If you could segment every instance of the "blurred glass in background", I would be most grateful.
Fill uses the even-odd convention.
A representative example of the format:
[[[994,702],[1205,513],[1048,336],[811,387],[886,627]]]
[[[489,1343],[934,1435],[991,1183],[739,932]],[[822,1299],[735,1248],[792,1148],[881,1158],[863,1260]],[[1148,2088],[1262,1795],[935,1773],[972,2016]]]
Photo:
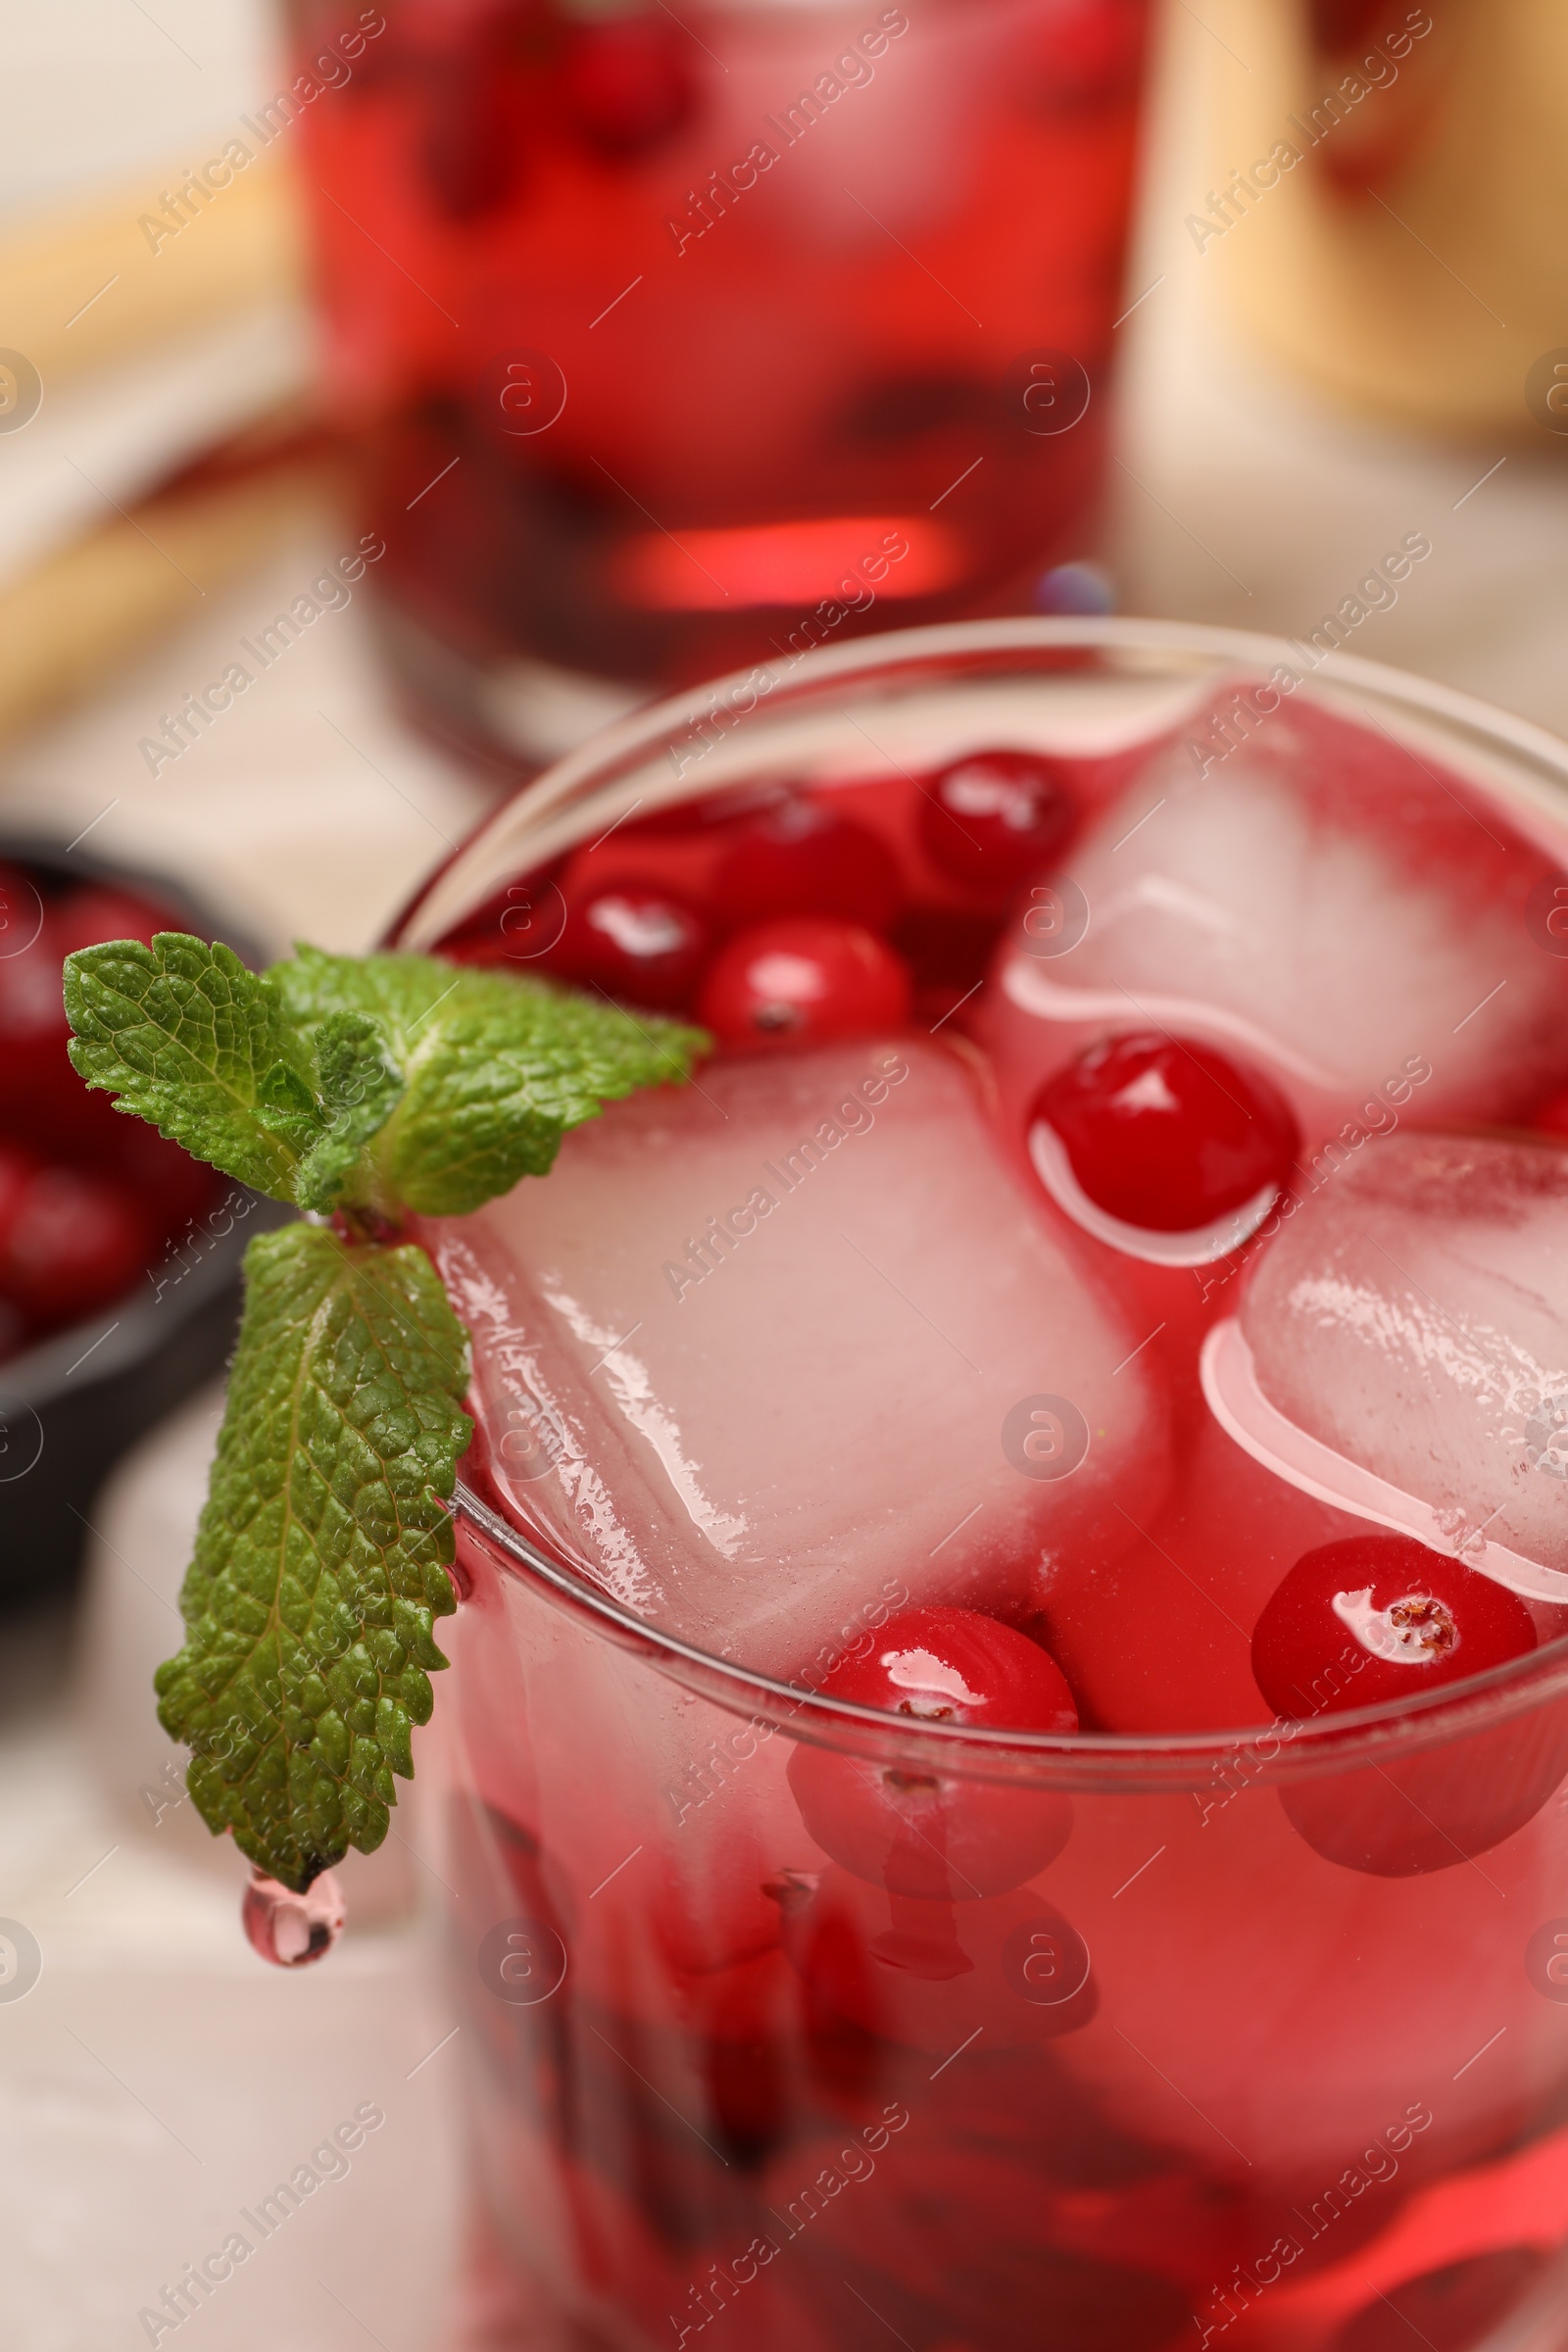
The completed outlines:
[[[1108,420],[1107,379],[1134,182],[1149,7],[1144,0],[910,0],[909,7],[698,0],[686,11],[585,0],[385,0],[346,41],[340,0],[294,0],[295,73],[342,87],[303,122],[326,343],[323,393],[388,554],[380,579],[397,676],[429,720],[466,747],[541,759],[647,693],[874,628],[1030,607],[1041,572],[1098,552]]]

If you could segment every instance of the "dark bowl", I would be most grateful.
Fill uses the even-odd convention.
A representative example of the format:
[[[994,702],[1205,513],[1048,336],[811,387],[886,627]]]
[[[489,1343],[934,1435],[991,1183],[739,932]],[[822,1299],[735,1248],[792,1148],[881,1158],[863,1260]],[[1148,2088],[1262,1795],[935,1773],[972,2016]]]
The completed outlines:
[[[240,1301],[240,1262],[249,1234],[284,1220],[287,1210],[239,1185],[225,1184],[215,1202],[146,1274],[141,1286],[73,1326],[51,1333],[0,1365],[0,1612],[65,1598],[78,1575],[99,1489],[119,1458],[136,1439],[226,1364],[234,1344]],[[256,969],[269,958],[220,911],[166,875],[99,858],[36,835],[0,833],[0,858],[64,883],[94,883],[125,888],[167,910],[173,923],[209,939],[220,939]]]

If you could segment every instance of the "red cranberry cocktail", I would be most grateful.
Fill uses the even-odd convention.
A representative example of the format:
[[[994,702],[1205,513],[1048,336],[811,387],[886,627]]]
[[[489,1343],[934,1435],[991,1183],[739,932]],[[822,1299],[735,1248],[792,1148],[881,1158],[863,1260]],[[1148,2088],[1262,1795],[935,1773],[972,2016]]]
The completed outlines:
[[[1289,2352],[1537,2340],[1568,2230],[1568,751],[1522,723],[1371,665],[1211,631],[1130,622],[991,622],[847,649],[629,720],[498,811],[426,890],[399,943],[547,975],[701,1022],[714,1042],[692,1086],[642,1093],[567,1136],[552,1174],[422,1235],[473,1338],[476,1443],[466,1464],[442,1821],[474,2141],[473,2343],[863,2347],[889,2332],[917,2352],[1235,2346]]]
[[[328,351],[323,382],[388,554],[381,573],[400,680],[438,722],[472,745],[540,760],[646,693],[885,626],[1027,606],[1042,573],[1095,555],[1112,352],[1136,159],[1148,0],[910,0],[900,6],[697,0],[674,11],[649,0],[390,0],[360,13],[293,0],[294,65]]]

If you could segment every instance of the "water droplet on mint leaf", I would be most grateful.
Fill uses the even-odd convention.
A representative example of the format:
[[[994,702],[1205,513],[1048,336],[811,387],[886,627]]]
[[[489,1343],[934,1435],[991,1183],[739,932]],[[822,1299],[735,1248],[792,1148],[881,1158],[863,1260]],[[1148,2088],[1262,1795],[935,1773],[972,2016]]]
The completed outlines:
[[[322,1873],[304,1893],[295,1893],[255,1865],[243,1899],[242,1923],[247,1939],[262,1958],[278,1967],[297,1968],[318,1961],[333,1948],[343,1930],[346,1913],[341,1890],[332,1872]]]

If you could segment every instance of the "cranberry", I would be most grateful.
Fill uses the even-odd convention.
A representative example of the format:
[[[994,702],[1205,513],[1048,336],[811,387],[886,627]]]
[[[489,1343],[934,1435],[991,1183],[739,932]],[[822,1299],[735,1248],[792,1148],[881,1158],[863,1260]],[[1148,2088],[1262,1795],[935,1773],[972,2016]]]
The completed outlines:
[[[110,939],[132,938],[148,944],[157,930],[170,927],[170,919],[140,898],[115,888],[85,884],[46,907],[40,928],[24,952],[0,956],[0,1110],[24,1117],[26,1134],[45,1145],[69,1152],[90,1147],[108,1133],[107,1101],[94,1101],[70,1065],[61,967],[67,955]]]
[[[756,925],[729,942],[712,963],[699,1001],[698,1018],[730,1051],[801,1047],[899,1027],[907,1019],[910,994],[906,967],[883,941],[856,924],[809,916]]]
[[[1082,1192],[1103,1212],[1131,1226],[1161,1233],[1192,1232],[1208,1226],[1270,1187],[1283,1188],[1300,1148],[1293,1111],[1269,1080],[1204,1045],[1151,1032],[1102,1041],[1047,1083],[1033,1114],[1056,1132]]]
[[[854,1874],[896,1894],[936,1902],[974,1899],[1005,1891],[1032,1877],[1058,1852],[1072,1827],[1070,1800],[1035,1788],[960,1779],[916,1763],[891,1765],[803,1743],[789,1761],[788,1776],[808,1831],[821,1847]],[[1070,1735],[1079,1725],[1070,1689],[1050,1654],[1012,1628],[973,1610],[940,1606],[909,1609],[888,1623],[864,1650],[834,1668],[821,1686],[824,1694],[923,1722]]]
[[[561,970],[607,993],[652,1006],[676,1006],[688,1003],[709,953],[710,936],[708,924],[691,906],[666,892],[629,887],[596,891],[569,904],[566,927],[556,961]]]
[[[1414,1696],[1531,1653],[1538,1646],[1534,1622],[1520,1597],[1456,1560],[1396,1534],[1369,1534],[1319,1546],[1298,1560],[1260,1613],[1252,1643],[1253,1675],[1267,1702],[1283,1717],[1312,1718]],[[1510,1837],[1540,1810],[1568,1768],[1568,1724],[1547,1711],[1537,1739],[1521,1743],[1515,1722],[1487,1723],[1415,1752],[1309,1778],[1288,1780],[1279,1791],[1284,1812],[1304,1840],[1332,1863],[1378,1876],[1404,1877],[1453,1867]]]
[[[834,1666],[820,1687],[823,1694],[923,1721],[1069,1734],[1078,1730],[1078,1717],[1070,1689],[1055,1662],[1043,1647],[1003,1621],[967,1608],[937,1605],[910,1608],[890,1620],[862,1650]]]
[[[557,860],[506,884],[440,943],[436,953],[449,961],[467,965],[516,967],[556,956],[567,918],[566,903],[558,879],[563,861]]]
[[[564,111],[584,142],[604,156],[617,160],[644,154],[673,136],[691,118],[697,95],[688,43],[679,31],[651,12],[576,24],[569,38],[560,77]]]
[[[81,949],[111,941],[133,940],[149,946],[158,931],[178,927],[171,917],[138,897],[110,886],[87,885],[72,891],[54,909],[55,951],[61,958]]]
[[[108,1095],[89,1094],[87,1103],[109,1111],[115,1132],[105,1135],[104,1173],[114,1168],[139,1197],[152,1229],[162,1234],[173,1234],[211,1207],[222,1181],[213,1169],[140,1120],[113,1110]]]
[[[1453,1558],[1432,1551],[1411,1538],[1390,1533],[1369,1534],[1324,1544],[1302,1555],[1279,1584],[1259,1615],[1252,1642],[1252,1672],[1265,1700],[1283,1717],[1303,1717],[1386,1704],[1487,1670],[1535,1649],[1538,1639],[1530,1612],[1518,1594]]]
[[[1055,859],[1074,829],[1079,811],[1060,763],[1045,756],[1026,752],[999,750],[972,754],[942,770],[929,782],[920,812],[922,841],[933,861],[953,879],[978,889],[1002,891]]]
[[[0,1241],[0,1293],[38,1322],[65,1322],[122,1295],[143,1269],[149,1242],[146,1221],[133,1196],[97,1175],[53,1164],[34,1169],[26,1176]]]
[[[726,920],[739,925],[790,914],[835,915],[881,929],[893,918],[900,893],[893,855],[871,829],[805,798],[791,796],[748,820],[716,871],[714,898]]]

